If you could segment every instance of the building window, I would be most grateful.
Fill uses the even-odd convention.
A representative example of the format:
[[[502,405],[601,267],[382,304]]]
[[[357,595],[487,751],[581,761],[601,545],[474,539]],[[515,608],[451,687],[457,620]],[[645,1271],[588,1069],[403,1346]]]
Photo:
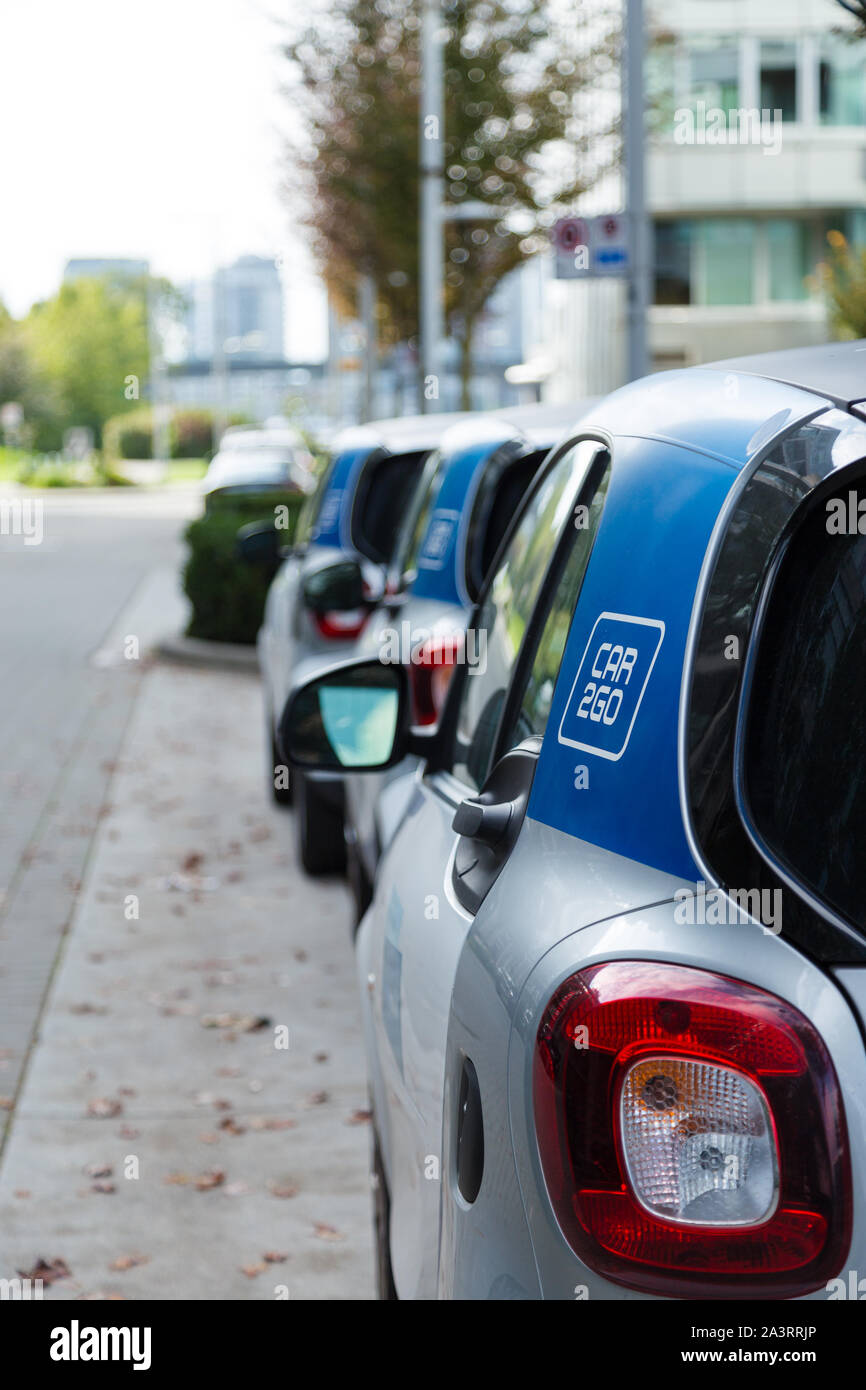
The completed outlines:
[[[779,217],[767,219],[715,218],[658,220],[654,226],[655,304],[662,306],[693,305],[711,307],[747,305],[755,303],[795,303],[809,298],[808,280],[816,261],[815,246],[819,231],[825,245],[825,224],[847,228],[845,217],[815,220]]]
[[[825,35],[820,39],[819,62],[819,117],[821,124],[836,126],[853,126],[866,124],[866,72],[861,41],[852,42],[839,35]]]
[[[766,224],[769,273],[769,297],[771,301],[796,301],[808,298],[808,291],[805,281],[812,268],[810,253],[811,247],[811,224],[801,220],[783,219],[770,219]]]
[[[654,264],[655,268],[655,303],[661,305],[687,305],[691,303],[691,223],[685,220],[658,221],[654,224],[655,242]]]
[[[781,111],[783,121],[791,122],[797,120],[797,45],[787,40],[782,42],[763,40],[760,47],[760,107],[772,112]]]
[[[688,86],[688,104],[693,106],[699,101],[704,102],[707,108],[720,108],[727,111],[738,107],[739,77],[739,53],[737,40],[721,37],[713,37],[704,39],[693,38],[689,42],[687,52]]]
[[[745,305],[754,302],[755,225],[752,220],[735,218],[701,219],[695,223],[695,262],[696,302],[707,306],[730,305]]]

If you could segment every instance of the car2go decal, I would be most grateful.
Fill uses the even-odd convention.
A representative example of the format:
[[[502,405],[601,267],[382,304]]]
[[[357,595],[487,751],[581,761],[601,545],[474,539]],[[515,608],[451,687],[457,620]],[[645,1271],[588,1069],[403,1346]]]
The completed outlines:
[[[677,780],[677,726],[682,666],[693,602],[708,542],[722,505],[738,474],[732,465],[670,443],[623,438],[615,440],[610,485],[602,519],[567,642],[549,719],[550,737],[544,739],[528,809],[530,817],[632,859],[695,881],[699,876],[683,829]]]
[[[559,743],[617,761],[625,750],[664,635],[664,622],[615,613],[603,612],[595,621],[558,732]]]
[[[347,507],[343,503],[351,504],[357,475],[371,451],[371,445],[367,444],[362,447],[346,449],[338,456],[311,535],[311,542],[317,546],[346,547],[351,545],[348,529]]]

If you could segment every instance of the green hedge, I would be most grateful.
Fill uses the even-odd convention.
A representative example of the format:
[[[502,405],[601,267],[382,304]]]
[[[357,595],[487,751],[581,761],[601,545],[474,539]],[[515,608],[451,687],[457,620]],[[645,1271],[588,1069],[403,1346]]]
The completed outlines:
[[[289,507],[289,526],[284,533],[286,545],[291,544],[301,498],[271,496],[264,500],[260,498],[226,499],[205,516],[191,523],[184,534],[190,550],[183,574],[184,591],[192,604],[192,615],[186,635],[207,640],[253,644],[262,621],[266,595],[272,576],[260,567],[240,560],[236,552],[237,533],[241,526],[255,520],[272,521],[276,504]]]

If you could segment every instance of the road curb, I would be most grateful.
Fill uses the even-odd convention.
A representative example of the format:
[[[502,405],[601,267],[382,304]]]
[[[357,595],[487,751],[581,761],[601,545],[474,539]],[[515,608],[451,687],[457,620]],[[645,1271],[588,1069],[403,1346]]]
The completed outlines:
[[[218,642],[188,637],[179,634],[163,637],[154,645],[155,656],[170,662],[204,668],[255,671],[259,670],[257,648],[253,645]]]

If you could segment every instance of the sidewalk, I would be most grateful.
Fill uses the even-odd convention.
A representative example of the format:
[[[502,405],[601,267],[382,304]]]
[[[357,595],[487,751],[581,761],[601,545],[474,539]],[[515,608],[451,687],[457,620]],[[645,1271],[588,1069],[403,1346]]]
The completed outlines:
[[[0,1278],[38,1272],[37,1261],[62,1261],[70,1273],[45,1287],[45,1299],[348,1299],[374,1296],[365,1072],[351,943],[349,895],[341,884],[304,879],[294,862],[290,815],[269,806],[265,797],[259,684],[253,675],[156,665],[146,671],[66,944],[58,966],[0,1164]]]

